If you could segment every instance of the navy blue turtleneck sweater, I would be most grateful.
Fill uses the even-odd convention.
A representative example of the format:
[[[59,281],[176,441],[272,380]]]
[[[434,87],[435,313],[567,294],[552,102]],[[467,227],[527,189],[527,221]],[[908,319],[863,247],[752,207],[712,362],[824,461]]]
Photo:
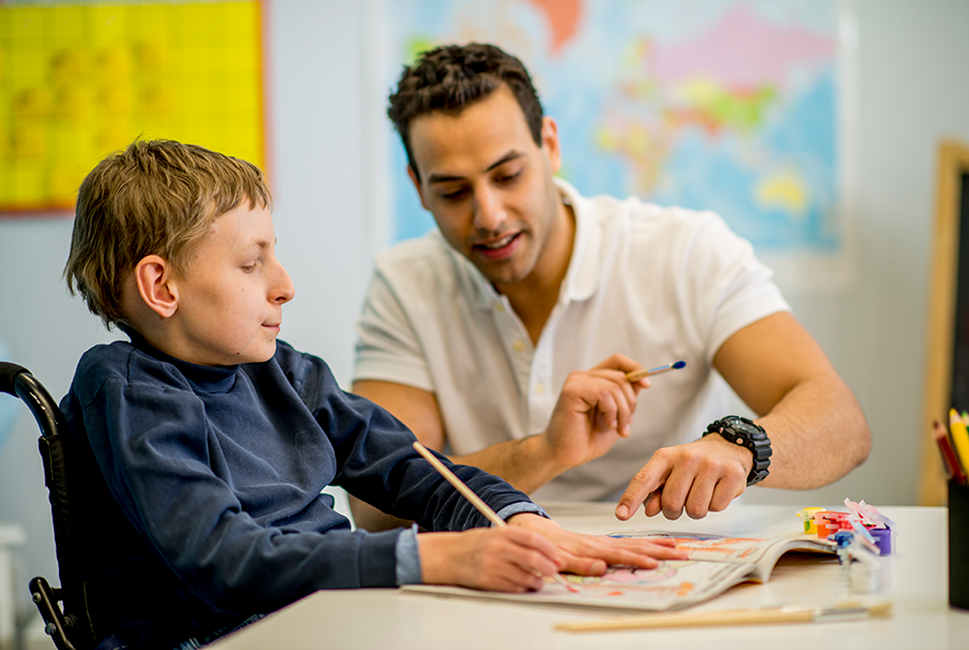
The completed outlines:
[[[415,521],[430,530],[459,530],[489,524],[410,447],[414,436],[387,412],[367,400],[341,391],[324,361],[279,342],[274,357],[264,363],[215,368],[188,364],[155,350],[132,332],[132,341],[94,347],[81,358],[69,393],[61,403],[71,436],[77,441],[86,469],[83,515],[97,533],[80,539],[97,579],[92,590],[93,617],[104,636],[114,634],[139,647],[165,647],[279,608],[318,589],[396,586],[395,546],[401,530],[374,534],[351,530],[348,520],[333,510],[333,497],[320,493],[328,484],[337,485],[386,512]],[[475,468],[454,465],[455,472],[496,511],[529,499],[497,478]]]

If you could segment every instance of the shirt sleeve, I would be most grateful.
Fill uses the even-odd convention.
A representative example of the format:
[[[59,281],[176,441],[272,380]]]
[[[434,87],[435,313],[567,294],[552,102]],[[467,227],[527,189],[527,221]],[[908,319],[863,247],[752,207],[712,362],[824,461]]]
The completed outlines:
[[[687,243],[683,260],[682,274],[686,279],[686,304],[693,306],[693,325],[700,338],[710,364],[725,341],[742,328],[774,313],[791,310],[773,279],[773,272],[756,258],[751,244],[731,231],[722,218],[711,212],[705,212]]]
[[[305,355],[310,367],[298,386],[323,430],[328,432],[336,454],[338,470],[334,483],[355,496],[386,513],[416,522],[429,531],[459,530],[488,525],[488,521],[435,470],[412,446],[417,439],[406,426],[377,404],[356,395],[340,390],[326,365],[311,355]],[[513,488],[503,480],[476,467],[454,464],[443,455],[432,452],[496,512],[512,504],[531,503],[527,495]]]
[[[432,392],[433,384],[419,337],[408,313],[403,306],[403,297],[397,292],[406,290],[389,281],[386,270],[379,262],[372,277],[364,304],[355,326],[357,337],[355,348],[355,359],[352,380],[375,380],[399,383]]]
[[[413,524],[410,528],[403,531],[396,541],[396,555],[397,561],[396,576],[398,585],[413,584],[422,584],[422,570],[417,539],[417,524]],[[547,514],[538,504],[521,502],[507,506],[497,513],[498,517],[505,521],[514,515],[529,512],[548,518]]]

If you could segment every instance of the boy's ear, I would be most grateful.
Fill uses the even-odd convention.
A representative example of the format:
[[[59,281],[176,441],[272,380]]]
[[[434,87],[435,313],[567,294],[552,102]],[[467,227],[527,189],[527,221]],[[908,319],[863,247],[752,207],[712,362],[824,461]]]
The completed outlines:
[[[416,191],[417,191],[423,208],[429,211],[423,195],[421,184],[414,169],[408,164],[407,169],[408,175],[415,187]]]
[[[175,284],[172,280],[173,271],[169,262],[157,255],[149,255],[140,260],[133,271],[139,294],[146,305],[163,318],[171,317],[176,311],[178,306],[178,293]]]

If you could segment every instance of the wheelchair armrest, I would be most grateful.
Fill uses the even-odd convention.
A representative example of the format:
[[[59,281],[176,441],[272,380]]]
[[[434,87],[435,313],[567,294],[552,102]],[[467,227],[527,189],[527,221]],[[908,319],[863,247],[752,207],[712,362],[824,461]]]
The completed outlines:
[[[58,605],[60,590],[52,588],[44,577],[39,576],[32,579],[29,583],[29,588],[33,601],[37,607],[45,623],[45,631],[52,639],[58,650],[75,650],[75,646],[69,640],[66,630],[68,625],[62,612]]]

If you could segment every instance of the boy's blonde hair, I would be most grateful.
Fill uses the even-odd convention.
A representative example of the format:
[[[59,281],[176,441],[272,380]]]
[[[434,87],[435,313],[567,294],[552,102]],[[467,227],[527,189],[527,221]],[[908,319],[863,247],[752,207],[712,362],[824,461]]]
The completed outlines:
[[[168,261],[177,273],[184,276],[192,253],[211,231],[211,223],[216,217],[236,208],[246,199],[253,209],[257,203],[271,208],[271,196],[262,171],[253,164],[196,146],[168,140],[135,141],[122,152],[107,156],[86,176],[79,189],[71,247],[64,273],[71,294],[80,293],[93,313],[99,316],[109,329],[126,319],[121,306],[124,277],[146,256],[154,254]]]

